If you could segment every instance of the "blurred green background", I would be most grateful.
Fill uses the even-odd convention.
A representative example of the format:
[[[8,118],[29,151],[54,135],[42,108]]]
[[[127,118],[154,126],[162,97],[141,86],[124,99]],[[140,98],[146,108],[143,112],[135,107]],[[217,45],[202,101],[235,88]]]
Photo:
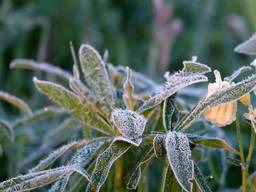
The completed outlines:
[[[35,109],[42,106],[46,97],[34,97],[39,95],[35,89],[31,80],[35,72],[20,70],[9,70],[9,63],[16,58],[30,58],[38,61],[50,63],[70,71],[73,63],[68,42],[73,41],[76,51],[82,43],[88,43],[96,47],[102,55],[106,49],[109,53],[109,61],[115,65],[127,65],[136,70],[146,74],[159,82],[163,82],[163,75],[166,70],[173,71],[182,68],[182,60],[188,60],[194,55],[198,56],[198,61],[209,65],[214,69],[219,69],[224,77],[239,67],[249,64],[252,58],[234,53],[233,50],[236,45],[249,38],[256,30],[256,0],[167,0],[78,0],[2,0],[0,6],[0,89],[23,98]],[[238,187],[240,182],[239,168],[231,167],[228,174],[234,176],[231,180],[227,179],[227,187]],[[17,112],[4,103],[0,103],[0,113],[4,107],[8,111]],[[230,140],[236,145],[235,137],[231,133]],[[243,129],[248,131],[248,127],[244,125]],[[228,127],[225,131],[232,132]],[[255,164],[251,169],[256,169]]]

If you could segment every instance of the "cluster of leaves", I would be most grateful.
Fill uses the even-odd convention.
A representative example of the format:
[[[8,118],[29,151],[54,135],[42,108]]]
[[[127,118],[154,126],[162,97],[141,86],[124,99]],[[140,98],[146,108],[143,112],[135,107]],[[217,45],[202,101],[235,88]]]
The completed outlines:
[[[73,191],[80,190],[82,186],[88,191],[99,191],[110,177],[111,169],[115,163],[115,183],[120,181],[113,187],[120,187],[125,190],[133,190],[138,188],[140,184],[143,185],[142,177],[149,164],[155,160],[164,165],[161,191],[201,191],[206,192],[211,190],[198,165],[200,161],[192,156],[199,147],[222,149],[236,155],[240,153],[219,137],[209,135],[209,127],[205,126],[203,132],[192,131],[193,124],[200,121],[201,114],[206,110],[217,105],[237,100],[254,89],[256,85],[256,75],[254,74],[242,81],[234,83],[230,87],[217,91],[209,97],[201,99],[193,109],[185,113],[178,99],[177,92],[190,85],[208,81],[206,74],[212,71],[207,65],[197,62],[194,56],[191,61],[184,61],[182,70],[173,74],[165,74],[166,82],[162,87],[146,77],[129,69],[126,70],[122,67],[115,67],[108,63],[108,55],[104,54],[103,59],[94,48],[89,45],[81,45],[79,52],[79,63],[73,51],[74,64],[72,74],[45,63],[38,63],[34,61],[22,59],[13,60],[10,67],[42,70],[65,79],[69,87],[49,81],[40,80],[35,77],[33,81],[38,90],[63,108],[54,108],[33,112],[24,102],[17,98],[1,92],[0,97],[18,107],[28,114],[10,125],[4,121],[0,121],[1,141],[1,145],[5,146],[7,140],[11,142],[14,138],[13,130],[16,126],[41,120],[50,116],[62,114],[67,112],[77,119],[68,116],[61,126],[54,130],[54,134],[48,135],[48,140],[60,139],[59,147],[35,166],[29,169],[27,173],[0,183],[0,191],[26,191],[52,184],[50,191]],[[69,134],[66,127],[83,127],[83,137],[75,140],[62,138],[63,132]],[[125,166],[119,163],[129,155],[129,166]],[[232,76],[232,80],[245,70],[240,69]],[[67,140],[73,140],[64,145],[60,145]],[[44,145],[43,149],[49,147]],[[3,147],[8,152],[8,148]]]

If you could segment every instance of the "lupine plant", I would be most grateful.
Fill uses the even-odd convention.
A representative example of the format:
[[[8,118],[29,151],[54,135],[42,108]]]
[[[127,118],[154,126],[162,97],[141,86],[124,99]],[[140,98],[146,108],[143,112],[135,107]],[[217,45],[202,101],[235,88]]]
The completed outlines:
[[[222,80],[218,71],[214,70],[217,82],[208,85],[208,93],[205,93],[195,106],[187,105],[183,96],[188,86],[209,81],[207,75],[212,72],[211,68],[204,64],[198,62],[196,57],[184,62],[181,70],[172,74],[166,72],[165,76],[166,82],[162,85],[158,84],[141,74],[121,66],[114,66],[109,63],[107,53],[102,57],[91,45],[83,44],[79,50],[79,62],[72,46],[71,47],[74,62],[72,74],[54,66],[25,59],[16,59],[11,64],[11,68],[20,68],[44,71],[62,79],[55,82],[43,80],[34,77],[33,82],[38,90],[60,106],[60,108],[53,106],[34,112],[21,100],[4,92],[0,92],[0,98],[17,106],[28,114],[10,123],[0,120],[1,136],[0,142],[7,154],[11,153],[14,149],[5,148],[7,142],[12,143],[8,146],[14,146],[17,138],[16,133],[18,126],[27,126],[54,116],[64,116],[57,128],[49,130],[54,126],[48,123],[43,125],[49,127],[47,136],[43,139],[41,148],[20,162],[18,166],[23,174],[0,183],[0,191],[28,191],[40,188],[50,191],[133,191],[147,191],[151,175],[150,166],[160,164],[161,176],[157,181],[160,191],[196,191],[207,192],[212,190],[200,167],[200,148],[218,149],[222,152],[226,151],[232,155],[226,159],[240,166],[243,174],[242,191],[255,190],[255,173],[248,177],[248,169],[252,155],[255,135],[255,111],[251,103],[250,95],[256,86],[255,66],[244,66]],[[249,153],[247,159],[245,159],[236,112],[238,99],[248,107],[249,111],[245,116],[252,124],[252,134]],[[236,120],[237,124],[239,151],[233,147],[218,134],[221,127],[231,123]],[[256,54],[249,41],[237,46],[236,51]],[[243,72],[250,72],[250,76],[239,82],[234,81]],[[42,156],[46,156],[33,167],[29,166],[30,162]],[[54,149],[48,156],[44,154],[49,148]],[[71,137],[72,131],[76,133],[76,137]],[[13,153],[9,158],[15,158]],[[210,159],[212,154],[205,157]],[[37,129],[34,124],[33,129]],[[23,169],[28,166],[28,170]]]

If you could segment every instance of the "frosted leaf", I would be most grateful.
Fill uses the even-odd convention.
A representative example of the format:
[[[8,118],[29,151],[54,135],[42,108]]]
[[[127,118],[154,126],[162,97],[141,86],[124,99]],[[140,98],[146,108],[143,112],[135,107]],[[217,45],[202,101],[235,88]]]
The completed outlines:
[[[178,120],[178,113],[179,113],[176,106],[175,105],[173,101],[173,98],[167,98],[164,102],[162,116],[163,121],[163,125],[166,131],[168,130],[172,130],[174,126],[174,125]]]
[[[32,111],[28,105],[22,100],[14,96],[2,91],[0,91],[0,99],[1,99],[13,105],[18,108],[22,111],[26,113],[32,114],[31,113]]]
[[[55,162],[58,158],[68,151],[74,148],[79,147],[83,145],[85,145],[85,141],[79,141],[81,142],[75,141],[74,142],[67,144],[58,149],[54,151],[46,158],[40,161],[35,167],[30,170],[29,171],[29,172],[33,172],[40,171],[45,169]]]
[[[81,103],[77,95],[74,94],[65,88],[60,85],[51,82],[38,80],[34,77],[34,82],[38,90],[44,94],[48,96],[54,101],[66,109],[67,111],[80,120],[84,123],[91,126],[99,131],[105,133],[103,134],[108,134],[113,132],[113,130],[107,122],[100,116],[95,113],[94,108],[89,107],[84,104],[86,103]]]
[[[76,172],[80,174],[89,181],[89,177],[87,173],[82,169],[77,167],[67,166],[62,166],[64,167],[60,167],[43,171],[28,174],[19,176],[0,183],[0,190],[4,190],[5,192],[24,191],[32,190],[38,188],[42,187],[51,183],[57,180],[62,176],[67,173]]]
[[[3,143],[5,139],[8,139],[10,141],[14,141],[14,132],[12,127],[5,121],[1,119],[0,120],[0,143],[1,143],[3,139]]]
[[[91,162],[94,157],[96,152],[104,143],[108,142],[109,138],[103,138],[98,138],[90,142],[85,146],[77,150],[76,152],[71,159],[67,164],[71,166],[71,165],[75,165],[79,167],[86,167]],[[50,190],[52,192],[56,191],[57,192],[65,191],[66,189],[66,187],[72,174],[73,173],[69,173],[65,175],[52,186]]]
[[[116,109],[112,112],[111,116],[111,120],[115,126],[119,131],[123,137],[132,140],[139,139],[142,135],[144,131],[147,121],[144,117],[135,112],[128,110]]]
[[[106,111],[109,115],[111,113],[112,109],[112,108],[115,104],[115,91],[112,84],[110,80],[104,63],[101,57],[97,51],[94,48],[87,44],[82,44],[79,50],[79,56],[82,69],[86,82],[95,95],[102,105],[102,110]]]
[[[250,55],[256,55],[256,34],[252,35],[249,39],[235,47],[234,51],[236,52],[245,54]]]
[[[127,78],[123,85],[123,89],[124,91],[123,96],[123,100],[125,104],[127,109],[132,110],[134,110],[135,104],[136,106],[136,101],[134,97],[133,98],[134,87],[132,81],[132,74],[131,70],[127,67]]]
[[[190,73],[205,74],[211,72],[211,68],[204,64],[199,63],[198,61],[197,63],[197,57],[195,56],[193,56],[191,61],[183,61],[183,66],[184,66],[182,70],[183,73]]]
[[[185,191],[190,192],[192,189],[193,183],[192,183],[194,176],[194,166],[193,162],[191,158],[191,152],[189,144],[189,141],[186,135],[182,133],[174,132],[169,132],[166,137],[165,142],[165,146],[167,153],[168,160],[172,170],[177,180]]]
[[[49,192],[65,192],[66,190],[67,185],[69,181],[69,180],[73,173],[69,173],[63,176],[57,181],[54,184],[49,190]]]
[[[189,127],[190,127],[192,123],[198,119],[202,113],[208,109],[216,106],[222,104],[237,100],[241,98],[243,96],[255,89],[256,83],[256,75],[254,75],[238,83],[232,85],[226,88],[220,90],[212,94],[208,97],[204,98],[200,101],[199,102],[195,108],[181,119],[175,129],[176,130],[180,131],[184,131]]]
[[[219,149],[223,149],[235,154],[239,155],[239,152],[227,143],[226,142],[225,140],[218,138],[212,137],[208,137],[197,135],[187,134],[189,135],[187,135],[190,141],[195,144],[200,145],[211,148]]]
[[[164,135],[157,135],[154,137],[153,144],[154,153],[157,158],[159,158],[164,155],[166,154],[165,144],[165,140],[166,136]]]
[[[104,151],[104,152],[99,155],[96,161],[96,164],[91,177],[91,181],[88,185],[86,191],[89,192],[98,192],[102,186],[105,182],[108,176],[109,171],[115,161],[126,152],[130,149],[131,145],[125,142],[121,141],[117,141],[113,143]]]
[[[195,163],[194,166],[194,179],[200,191],[201,192],[211,192],[211,190],[206,181],[198,166]]]
[[[251,70],[252,68],[249,66],[242,66],[242,67],[238,69],[234,72],[233,73],[231,76],[227,77],[224,78],[225,81],[227,81],[231,82],[241,74],[245,72],[247,72]]]
[[[63,114],[66,111],[63,109],[58,107],[54,107],[50,106],[49,107],[45,107],[36,111],[32,112],[32,114],[26,115],[16,120],[15,121],[13,125],[14,126],[22,125],[27,124],[25,125],[30,124],[50,118]]]
[[[164,175],[164,179],[161,181],[163,182],[162,185],[161,192],[181,192],[183,191],[182,188],[176,179],[174,174],[173,171],[172,171],[170,166],[168,166],[165,170]]]
[[[13,68],[28,69],[32,70],[36,70],[46,72],[50,74],[56,75],[68,81],[72,76],[71,74],[65,71],[60,68],[54,66],[50,64],[44,63],[35,62],[35,61],[27,59],[15,59],[15,60],[11,62],[10,67]]]
[[[140,154],[141,159],[139,161],[136,165],[136,166],[131,175],[128,181],[127,185],[127,189],[131,190],[135,190],[137,188],[141,177],[142,171],[149,163],[152,159],[154,156],[153,149],[152,147],[144,153],[142,154]]]
[[[142,142],[142,138],[138,138],[132,139],[126,137],[120,136],[118,136],[114,138],[114,142],[117,141],[123,141],[129,143],[138,147],[141,143]]]
[[[190,85],[201,82],[205,82],[209,80],[208,79],[205,75],[201,74],[206,72],[194,72],[193,74],[194,69],[188,70],[190,69],[184,68],[183,69],[183,70],[172,75],[168,73],[165,74],[166,82],[163,89],[158,93],[148,100],[137,110],[140,113],[144,111],[149,110],[176,93],[178,91]],[[202,65],[204,64],[199,64]]]

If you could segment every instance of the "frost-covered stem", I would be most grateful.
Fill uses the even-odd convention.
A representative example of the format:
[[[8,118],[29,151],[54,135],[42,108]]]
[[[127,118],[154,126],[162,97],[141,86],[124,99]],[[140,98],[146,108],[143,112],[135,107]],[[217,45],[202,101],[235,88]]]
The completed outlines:
[[[114,192],[118,192],[121,191],[122,187],[122,172],[123,162],[123,158],[121,157],[116,161],[115,166],[115,173],[114,188]]]

